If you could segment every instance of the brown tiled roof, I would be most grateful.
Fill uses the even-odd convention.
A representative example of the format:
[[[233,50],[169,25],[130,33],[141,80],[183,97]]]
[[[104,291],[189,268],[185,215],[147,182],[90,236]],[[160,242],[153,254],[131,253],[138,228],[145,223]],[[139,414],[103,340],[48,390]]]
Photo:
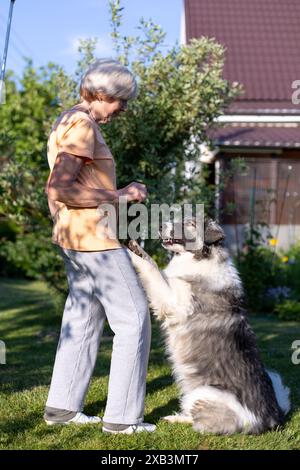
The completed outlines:
[[[186,29],[187,39],[204,36],[213,37],[227,48],[224,73],[224,77],[230,81],[237,81],[243,84],[246,90],[245,94],[241,99],[244,103],[239,102],[234,105],[236,110],[239,106],[246,109],[264,109],[268,106],[272,109],[285,109],[289,108],[300,111],[300,105],[293,105],[291,101],[292,90],[291,85],[293,81],[300,80],[300,0],[185,0],[186,22]],[[243,104],[251,102],[248,107]]]
[[[239,147],[282,148],[300,148],[300,127],[286,127],[282,126],[270,127],[266,125],[258,126],[226,125],[225,127],[210,131],[209,135],[216,145],[221,146]]]

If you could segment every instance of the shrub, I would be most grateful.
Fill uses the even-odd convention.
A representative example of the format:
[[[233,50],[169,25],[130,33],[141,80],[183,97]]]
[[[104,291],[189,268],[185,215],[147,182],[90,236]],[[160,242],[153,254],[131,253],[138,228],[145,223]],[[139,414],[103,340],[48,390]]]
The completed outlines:
[[[272,312],[278,298],[272,298],[270,289],[276,288],[283,285],[284,276],[282,264],[280,258],[267,247],[260,246],[258,247],[252,248],[242,254],[237,261],[237,265],[242,279],[245,291],[248,308],[253,312]]]
[[[285,300],[277,305],[276,306],[274,310],[275,314],[277,315],[279,319],[283,320],[292,321],[300,321],[300,302],[293,300],[287,299],[289,300]]]
[[[300,300],[300,241],[294,245],[288,250],[282,254],[283,265],[285,281],[285,285],[289,286],[298,296]]]

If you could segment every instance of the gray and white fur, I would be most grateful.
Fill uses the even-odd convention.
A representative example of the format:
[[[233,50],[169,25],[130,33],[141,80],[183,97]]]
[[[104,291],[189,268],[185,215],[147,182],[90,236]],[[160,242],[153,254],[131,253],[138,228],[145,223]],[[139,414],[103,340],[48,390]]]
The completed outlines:
[[[161,323],[165,335],[167,351],[172,365],[175,379],[181,391],[181,412],[164,418],[170,422],[178,422],[191,423],[196,431],[218,434],[248,433],[257,434],[270,430],[283,423],[284,419],[290,408],[289,389],[283,385],[281,378],[277,373],[266,371],[260,358],[254,333],[249,324],[243,302],[244,296],[242,282],[223,242],[225,235],[220,225],[211,219],[205,218],[202,240],[195,239],[199,236],[194,217],[183,221],[183,237],[174,239],[176,224],[169,222],[162,225],[160,234],[163,246],[175,254],[166,268],[161,272],[151,257],[134,241],[130,242],[128,252],[139,275],[154,314]],[[192,250],[186,248],[191,241],[192,234],[199,247]]]

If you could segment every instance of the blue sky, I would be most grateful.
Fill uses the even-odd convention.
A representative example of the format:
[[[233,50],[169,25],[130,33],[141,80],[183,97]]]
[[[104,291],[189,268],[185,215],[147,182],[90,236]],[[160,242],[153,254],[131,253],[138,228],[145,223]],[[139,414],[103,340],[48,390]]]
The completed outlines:
[[[10,45],[7,63],[7,68],[14,70],[17,75],[21,74],[24,64],[22,56],[30,56],[36,66],[44,65],[51,60],[64,66],[68,72],[72,72],[76,66],[78,38],[95,37],[99,38],[96,55],[100,57],[113,55],[110,34],[108,0],[16,0],[14,10]],[[135,34],[139,19],[143,17],[147,19],[151,18],[164,29],[167,34],[165,42],[167,46],[180,40],[180,26],[183,0],[121,0],[121,4],[125,7],[123,11],[123,26],[122,30],[124,34]],[[10,0],[0,0],[0,57],[2,57]]]

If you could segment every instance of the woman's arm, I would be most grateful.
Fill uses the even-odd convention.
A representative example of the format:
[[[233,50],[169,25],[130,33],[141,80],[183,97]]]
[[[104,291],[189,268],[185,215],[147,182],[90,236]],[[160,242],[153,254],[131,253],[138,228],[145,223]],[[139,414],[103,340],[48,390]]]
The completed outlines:
[[[58,154],[52,171],[47,183],[45,190],[50,199],[62,202],[67,205],[72,206],[86,208],[98,207],[102,202],[112,202],[118,199],[118,191],[114,190],[98,189],[89,188],[77,182],[76,179],[84,164],[85,159],[68,153],[63,152]]]

